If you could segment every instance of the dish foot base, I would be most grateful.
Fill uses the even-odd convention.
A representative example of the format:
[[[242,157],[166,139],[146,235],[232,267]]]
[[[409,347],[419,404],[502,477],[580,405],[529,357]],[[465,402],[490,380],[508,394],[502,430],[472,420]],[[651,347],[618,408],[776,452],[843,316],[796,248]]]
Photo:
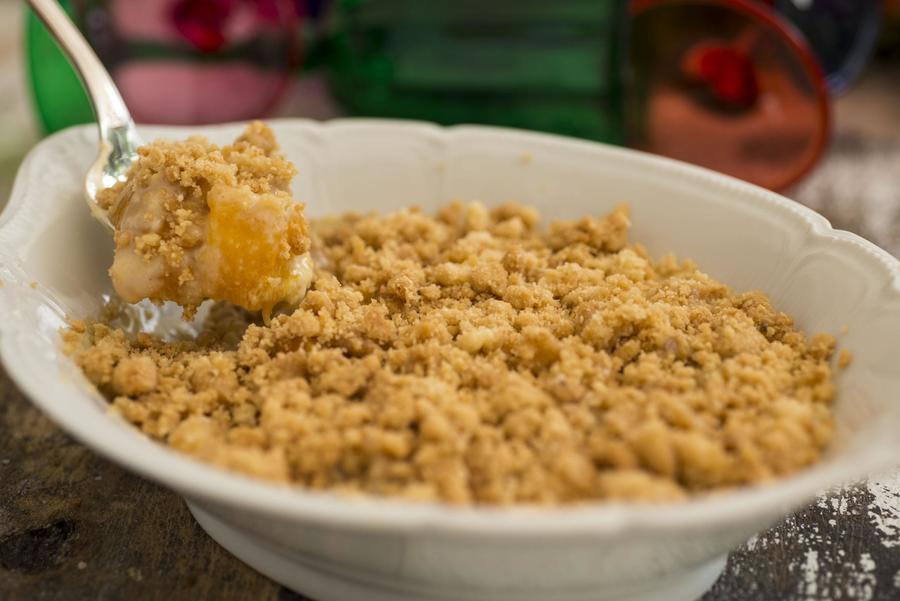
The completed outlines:
[[[340,567],[333,571],[313,564],[293,552],[275,547],[229,525],[189,501],[188,507],[201,527],[218,543],[246,564],[283,585],[308,597],[312,601],[694,601],[712,586],[724,568],[726,557],[721,556],[692,570],[638,583],[605,587],[547,591],[498,590],[494,589],[428,588],[420,583],[381,579],[362,572],[350,578],[338,574]]]

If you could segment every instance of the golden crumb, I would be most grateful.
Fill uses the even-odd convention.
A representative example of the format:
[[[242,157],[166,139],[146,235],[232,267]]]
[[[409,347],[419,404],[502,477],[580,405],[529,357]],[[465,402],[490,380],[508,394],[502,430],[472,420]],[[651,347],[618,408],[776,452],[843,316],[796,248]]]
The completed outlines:
[[[838,366],[840,369],[844,369],[848,368],[851,364],[853,360],[853,356],[852,352],[846,349],[840,351],[838,358]]]
[[[530,153],[524,153],[520,155],[519,156],[519,162],[523,164],[530,164],[533,160],[534,156]]]
[[[657,502],[764,481],[795,472],[817,461],[832,436],[832,336],[806,337],[759,292],[736,293],[687,262],[668,256],[654,261],[642,246],[628,242],[629,212],[623,205],[607,216],[555,222],[543,229],[536,209],[511,203],[493,208],[454,201],[432,217],[412,208],[388,215],[347,215],[314,222],[310,230],[318,274],[298,310],[263,323],[218,304],[197,341],[164,342],[146,334],[135,338],[103,323],[88,324],[84,333],[66,332],[68,351],[120,414],[148,435],[203,460],[245,473],[309,488],[465,504],[563,504],[608,499]]]
[[[849,332],[849,326],[845,324],[840,329],[840,335],[842,336],[846,336]]]
[[[33,281],[28,285],[33,289],[37,289],[39,285],[38,282],[34,281]]]
[[[171,300],[183,306],[188,317],[206,299],[225,300],[268,315],[277,304],[296,305],[305,293],[311,274],[307,230],[302,204],[292,200],[289,185],[297,169],[279,153],[272,129],[256,121],[231,145],[220,147],[199,136],[178,142],[159,140],[139,148],[139,158],[128,174],[128,179],[98,193],[98,204],[107,210],[114,229],[116,250],[110,275],[116,291],[124,301],[134,303],[146,298],[156,302]]]

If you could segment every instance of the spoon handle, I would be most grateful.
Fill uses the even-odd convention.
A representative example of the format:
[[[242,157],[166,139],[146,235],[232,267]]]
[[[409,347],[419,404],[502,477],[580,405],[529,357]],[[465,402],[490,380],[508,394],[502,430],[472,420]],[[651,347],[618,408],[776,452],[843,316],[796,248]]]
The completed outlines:
[[[110,75],[86,40],[56,0],[27,0],[30,6],[50,31],[75,68],[88,92],[100,130],[101,139],[108,140],[118,133],[134,131],[134,123],[128,110]]]

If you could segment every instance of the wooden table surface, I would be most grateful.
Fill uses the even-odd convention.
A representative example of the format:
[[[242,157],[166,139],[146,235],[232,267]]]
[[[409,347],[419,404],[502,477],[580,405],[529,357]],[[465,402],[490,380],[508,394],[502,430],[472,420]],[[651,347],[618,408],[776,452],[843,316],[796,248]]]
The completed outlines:
[[[73,441],[33,407],[0,369],[0,600],[162,600],[296,600],[304,598],[265,578],[225,552],[199,528],[178,495],[117,468]],[[816,502],[732,553],[725,572],[702,601],[844,600],[885,601],[900,599],[900,472],[822,495]],[[791,195],[826,214],[837,226],[860,233],[896,254],[900,253],[900,101],[900,80],[892,67],[876,68],[857,90],[838,104],[836,140],[822,168]],[[0,167],[18,162],[7,154],[0,156]],[[0,191],[9,186],[0,172]],[[22,113],[21,100],[17,100],[14,112]]]

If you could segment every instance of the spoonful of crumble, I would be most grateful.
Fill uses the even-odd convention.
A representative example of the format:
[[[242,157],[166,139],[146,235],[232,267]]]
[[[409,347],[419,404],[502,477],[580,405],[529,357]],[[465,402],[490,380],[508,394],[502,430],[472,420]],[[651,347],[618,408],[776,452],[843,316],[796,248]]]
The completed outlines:
[[[312,278],[313,265],[308,254],[309,242],[302,204],[291,198],[290,183],[297,170],[280,152],[272,130],[261,122],[253,122],[232,144],[221,147],[199,136],[176,142],[160,140],[142,146],[135,125],[116,86],[95,53],[55,0],[29,0],[29,4],[50,30],[79,73],[92,104],[100,132],[100,153],[85,177],[85,195],[93,215],[111,230],[115,243],[115,257],[109,272],[116,293],[129,304],[145,299],[158,303],[170,300],[182,306],[188,318],[205,299],[228,301],[269,318],[275,306],[299,304]]]

